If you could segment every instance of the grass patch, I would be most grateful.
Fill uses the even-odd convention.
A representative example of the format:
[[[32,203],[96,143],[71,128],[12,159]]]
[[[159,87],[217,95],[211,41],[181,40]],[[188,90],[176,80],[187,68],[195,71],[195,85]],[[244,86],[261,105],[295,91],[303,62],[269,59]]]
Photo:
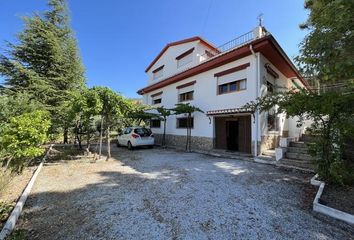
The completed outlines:
[[[83,150],[77,149],[76,147],[70,146],[64,147],[57,147],[53,148],[49,155],[47,159],[48,162],[63,160],[73,160],[77,159],[77,156],[82,155],[84,155],[85,151]]]
[[[21,229],[19,229],[14,231],[5,239],[8,240],[22,240],[26,239],[26,232],[28,231]]]
[[[0,202],[0,222],[5,222],[9,216],[13,208],[13,204],[7,203],[9,202],[1,201]]]

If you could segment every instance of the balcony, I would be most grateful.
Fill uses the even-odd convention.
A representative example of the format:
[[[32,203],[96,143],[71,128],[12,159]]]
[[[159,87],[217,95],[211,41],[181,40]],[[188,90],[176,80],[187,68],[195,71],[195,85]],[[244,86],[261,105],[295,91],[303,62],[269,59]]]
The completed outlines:
[[[197,63],[190,66],[165,77],[161,79],[159,79],[159,82],[179,74],[190,69],[219,56],[227,53],[233,50],[249,43],[259,38],[261,38],[269,34],[265,29],[264,27],[258,26],[252,30],[232,40],[225,43],[214,49],[209,49],[203,54],[198,56],[198,59],[199,58]],[[156,83],[157,82],[150,82],[152,83],[148,85],[152,85]]]
[[[256,27],[256,28],[232,40],[225,43],[213,50],[207,50],[204,54],[200,56],[200,60],[199,64],[226,53],[249,43],[259,38],[266,36],[269,33],[262,27]]]

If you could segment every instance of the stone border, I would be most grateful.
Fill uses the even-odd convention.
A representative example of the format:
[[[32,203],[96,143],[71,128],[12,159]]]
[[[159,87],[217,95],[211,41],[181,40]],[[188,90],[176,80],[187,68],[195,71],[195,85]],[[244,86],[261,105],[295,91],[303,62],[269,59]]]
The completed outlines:
[[[18,219],[21,213],[23,208],[32,188],[37,177],[43,166],[43,164],[52,148],[55,145],[51,144],[40,164],[35,171],[25,189],[22,193],[21,197],[20,197],[5,224],[3,228],[0,233],[0,240],[4,240],[13,230]]]
[[[317,179],[318,178],[318,174],[317,174],[313,177],[312,177],[310,181],[312,185],[316,186],[320,186],[313,202],[313,211],[318,212],[331,217],[344,221],[350,224],[354,224],[354,215],[335,209],[319,203],[320,198],[323,192],[325,186],[324,182]]]

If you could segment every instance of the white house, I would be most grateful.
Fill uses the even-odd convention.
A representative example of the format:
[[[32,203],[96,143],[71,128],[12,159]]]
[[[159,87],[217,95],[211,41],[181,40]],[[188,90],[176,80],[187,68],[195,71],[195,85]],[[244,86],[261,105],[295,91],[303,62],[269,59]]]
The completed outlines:
[[[271,91],[282,91],[292,88],[307,87],[307,83],[302,78],[293,64],[273,36],[262,27],[258,27],[253,30],[217,48],[200,37],[195,37],[167,44],[157,56],[145,70],[148,76],[147,86],[137,92],[143,96],[144,102],[155,107],[162,106],[172,109],[176,103],[189,103],[202,109],[204,113],[193,113],[192,148],[208,150],[213,149],[227,149],[257,155],[268,149],[274,149],[278,144],[280,137],[299,137],[302,130],[297,128],[295,119],[288,119],[284,116],[275,116],[272,112],[264,113],[253,113],[240,108],[245,104]],[[186,131],[186,116],[181,116],[172,115],[167,119],[166,138],[168,145],[184,146]],[[163,124],[156,120],[152,120],[151,127],[157,139],[163,134]]]

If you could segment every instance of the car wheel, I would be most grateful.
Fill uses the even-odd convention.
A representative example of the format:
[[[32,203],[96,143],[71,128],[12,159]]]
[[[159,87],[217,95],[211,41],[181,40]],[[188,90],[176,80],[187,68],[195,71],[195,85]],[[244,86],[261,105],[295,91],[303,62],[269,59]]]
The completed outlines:
[[[130,141],[129,141],[127,145],[129,150],[133,150],[133,147]]]

